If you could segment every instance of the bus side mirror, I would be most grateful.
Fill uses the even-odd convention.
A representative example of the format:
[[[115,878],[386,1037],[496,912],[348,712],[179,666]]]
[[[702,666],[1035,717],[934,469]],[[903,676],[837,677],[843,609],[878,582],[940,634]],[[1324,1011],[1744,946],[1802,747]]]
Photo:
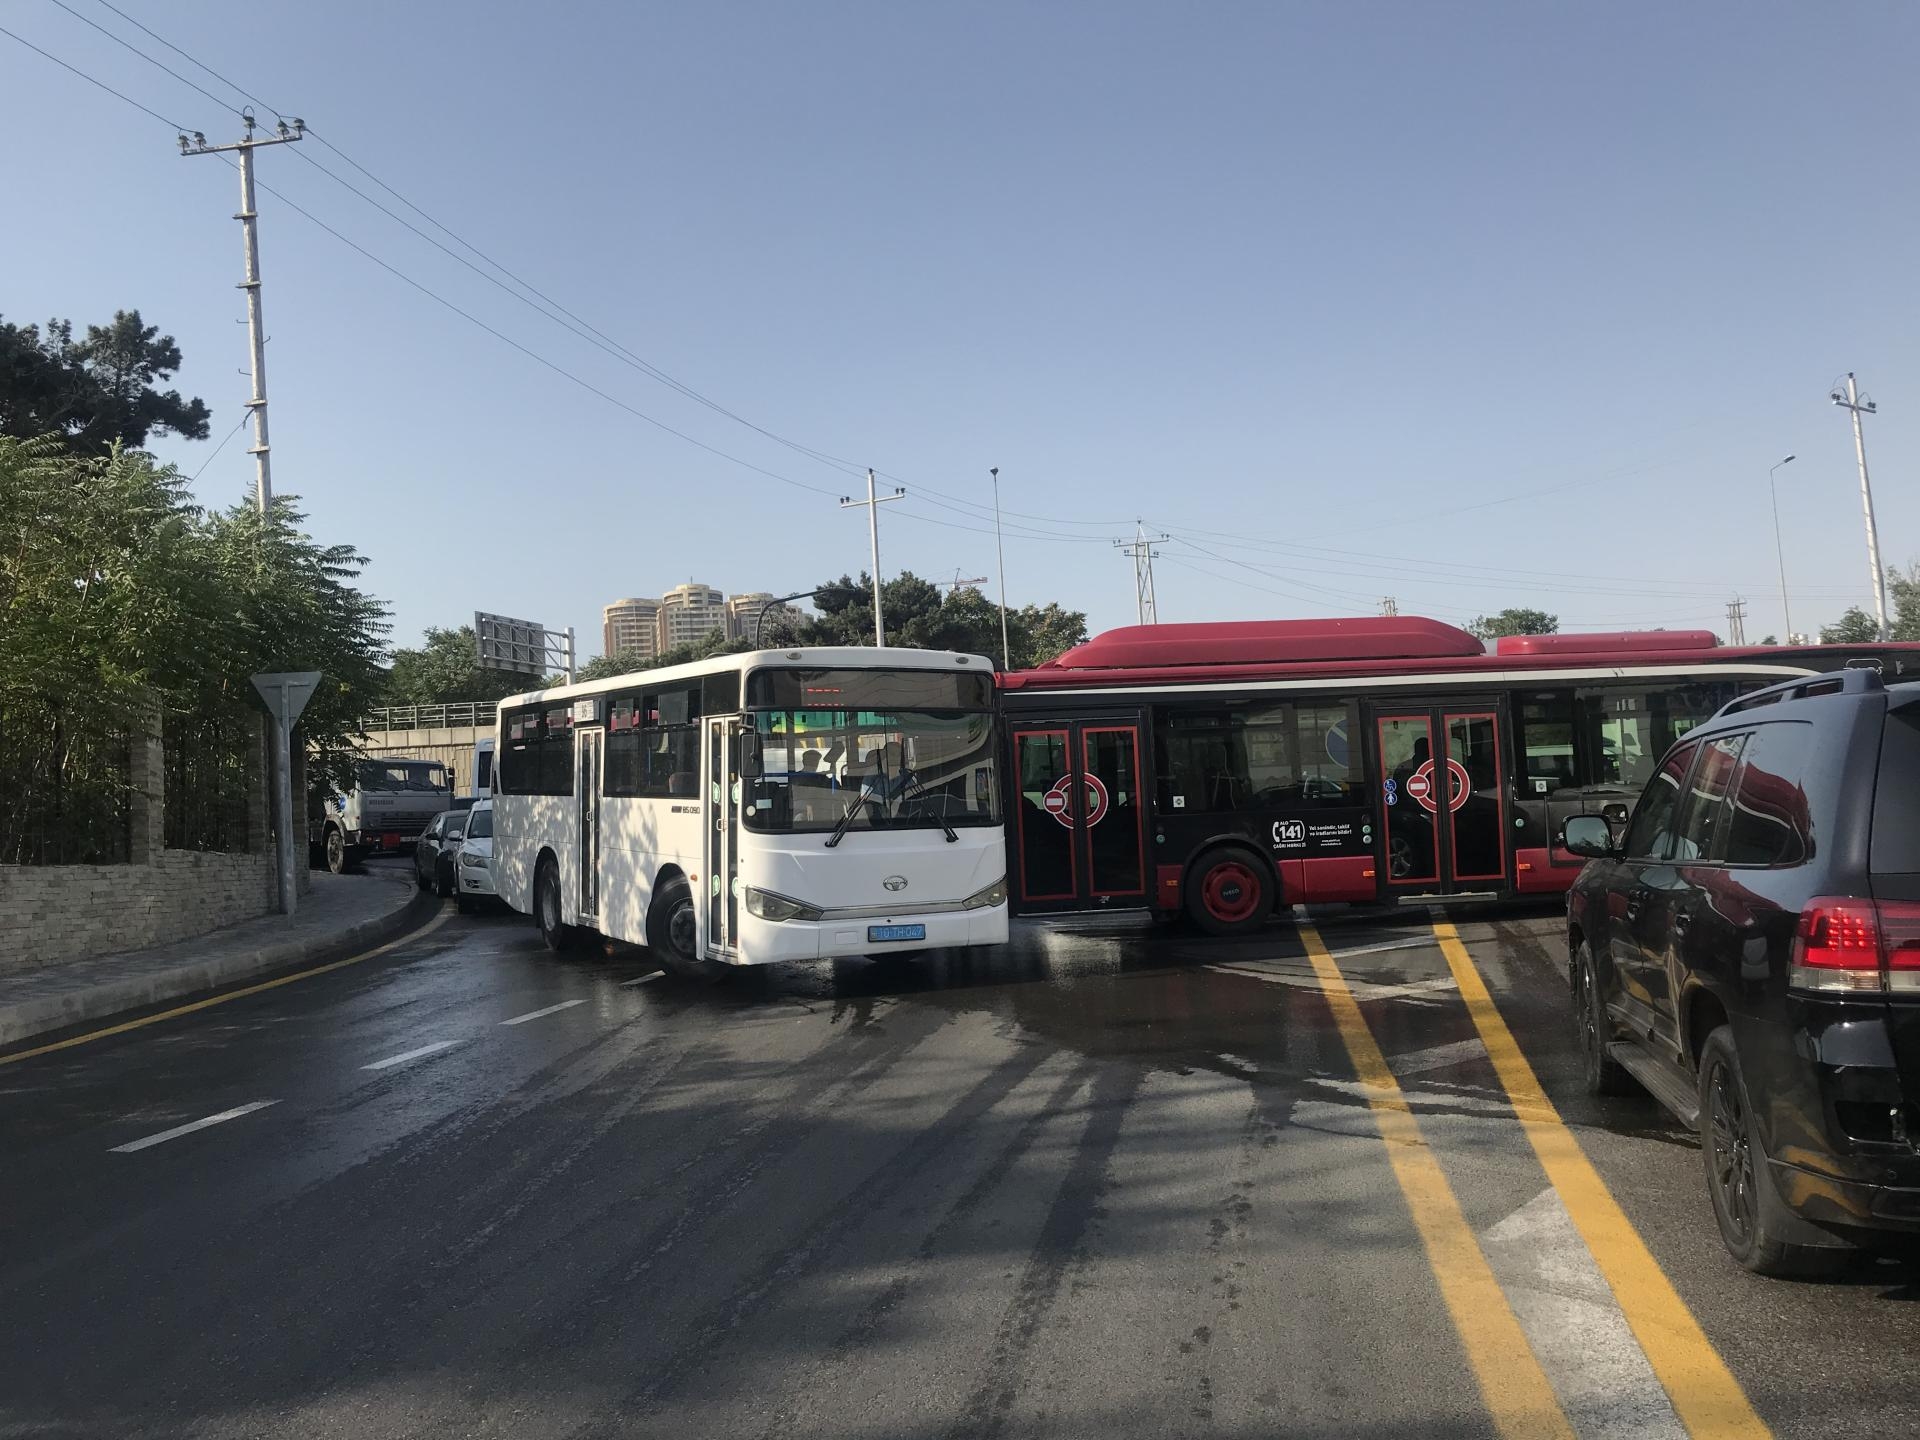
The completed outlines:
[[[757,732],[738,734],[736,748],[736,773],[744,779],[755,780],[761,778],[763,771],[760,738]]]
[[[1564,847],[1573,854],[1589,858],[1608,858],[1618,853],[1611,839],[1611,833],[1605,819],[1599,816],[1582,815],[1569,818],[1565,824]]]

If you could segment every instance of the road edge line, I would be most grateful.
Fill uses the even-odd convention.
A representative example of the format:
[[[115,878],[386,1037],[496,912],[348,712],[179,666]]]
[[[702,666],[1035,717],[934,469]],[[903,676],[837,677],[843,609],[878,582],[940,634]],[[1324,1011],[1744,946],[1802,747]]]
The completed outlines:
[[[1460,1203],[1360,1011],[1359,1004],[1311,920],[1301,915],[1295,922],[1343,1042],[1368,1099],[1391,1166],[1474,1378],[1499,1433],[1506,1437],[1573,1437],[1574,1433],[1555,1392],[1461,1208]]]
[[[193,1002],[26,1050],[0,1056],[0,1067],[117,1035],[363,962],[430,934],[448,921],[451,912],[442,907],[421,927],[361,953]]]
[[[1769,1438],[1770,1430],[1645,1243],[1547,1095],[1501,1014],[1455,925],[1436,916],[1432,928],[1501,1083],[1551,1185],[1558,1192],[1683,1425],[1695,1436]]]

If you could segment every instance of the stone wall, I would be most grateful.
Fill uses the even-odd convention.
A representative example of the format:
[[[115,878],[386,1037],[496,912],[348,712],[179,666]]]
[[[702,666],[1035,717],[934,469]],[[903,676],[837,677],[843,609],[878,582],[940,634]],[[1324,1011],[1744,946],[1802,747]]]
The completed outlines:
[[[263,716],[261,760],[248,791],[248,852],[210,853],[164,849],[163,737],[157,730],[131,747],[131,829],[128,864],[95,866],[0,866],[0,971],[53,964],[82,957],[133,950],[184,939],[277,909],[277,892],[268,782],[271,771]],[[297,873],[302,892],[310,887],[304,834],[298,834]],[[296,822],[305,809],[299,798],[305,770],[295,746]]]

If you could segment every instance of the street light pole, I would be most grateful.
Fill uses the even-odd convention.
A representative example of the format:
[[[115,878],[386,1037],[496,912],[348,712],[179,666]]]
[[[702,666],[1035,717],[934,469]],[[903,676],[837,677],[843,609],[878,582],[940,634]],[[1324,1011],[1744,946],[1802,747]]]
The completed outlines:
[[[1010,670],[1010,648],[1008,638],[1008,629],[1004,564],[1004,553],[1001,535],[1001,524],[997,480],[999,467],[991,467],[990,472],[993,483],[996,547],[999,580],[1000,620],[1002,640],[1002,671]]]
[[[1778,511],[1775,477],[1777,470],[1794,461],[1797,456],[1790,454],[1769,469],[1769,485],[1776,539],[1776,546],[1783,610],[1783,643],[1792,644],[1792,633],[1781,529]]]
[[[820,595],[831,592],[836,593],[851,593],[842,591],[841,587],[833,585],[802,592],[797,592],[766,601],[762,604],[756,618],[755,635],[755,649],[761,648],[765,619],[772,609],[793,600],[802,599],[817,599]]]
[[[1850,411],[1862,492],[1862,498],[1877,624],[1877,638],[1884,643],[1889,637],[1885,573],[1880,561],[1876,525],[1865,453],[1861,418],[1863,414],[1877,414],[1877,407],[1871,399],[1860,399],[1854,372],[1847,372],[1845,394],[1836,389],[1830,396],[1834,404]]]

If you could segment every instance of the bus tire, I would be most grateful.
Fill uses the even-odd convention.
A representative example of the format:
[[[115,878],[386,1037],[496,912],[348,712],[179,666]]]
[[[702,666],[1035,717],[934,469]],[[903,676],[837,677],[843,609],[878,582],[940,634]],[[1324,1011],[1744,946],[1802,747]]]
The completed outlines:
[[[557,865],[552,855],[543,855],[536,869],[533,901],[534,915],[544,943],[550,951],[558,953],[578,947],[581,933],[578,927],[564,923],[561,890]]]
[[[340,875],[346,873],[351,866],[355,858],[350,852],[345,842],[344,833],[337,825],[330,824],[326,827],[322,845],[325,867],[331,874]]]
[[[1186,910],[1196,925],[1207,934],[1218,936],[1242,935],[1264,927],[1274,908],[1276,899],[1274,879],[1264,860],[1248,848],[1230,845],[1207,852],[1191,869],[1186,887]]]
[[[712,982],[725,975],[727,967],[716,961],[701,959],[697,953],[697,919],[691,887],[683,876],[675,875],[665,881],[656,892],[649,907],[646,925],[648,948],[663,970],[677,978]]]

